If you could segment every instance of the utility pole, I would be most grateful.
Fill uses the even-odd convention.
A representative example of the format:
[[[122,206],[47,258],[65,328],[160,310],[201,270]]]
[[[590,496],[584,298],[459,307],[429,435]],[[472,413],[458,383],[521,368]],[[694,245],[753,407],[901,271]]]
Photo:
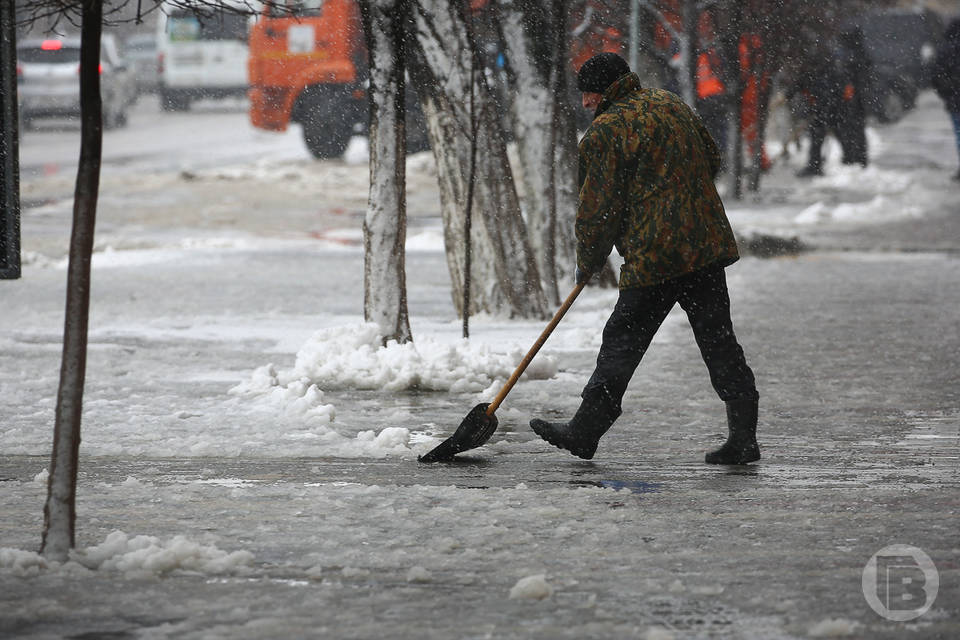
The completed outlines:
[[[17,279],[21,275],[20,252],[20,223],[18,115],[15,11],[15,2],[3,0],[0,4],[0,279]]]
[[[629,57],[628,62],[631,70],[636,73],[639,61],[639,13],[640,9],[639,4],[640,0],[631,0],[630,5],[629,44]]]

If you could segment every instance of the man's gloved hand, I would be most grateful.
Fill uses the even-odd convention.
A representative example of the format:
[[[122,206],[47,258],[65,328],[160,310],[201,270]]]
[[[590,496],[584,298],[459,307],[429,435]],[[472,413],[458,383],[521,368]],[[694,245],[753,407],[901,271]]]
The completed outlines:
[[[593,274],[584,271],[577,267],[575,271],[575,280],[576,284],[585,284],[589,281]]]

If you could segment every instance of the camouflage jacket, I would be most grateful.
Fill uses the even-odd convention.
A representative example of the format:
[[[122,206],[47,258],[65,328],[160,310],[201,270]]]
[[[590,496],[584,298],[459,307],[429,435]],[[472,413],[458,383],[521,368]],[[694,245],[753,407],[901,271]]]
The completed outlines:
[[[579,144],[579,204],[575,226],[578,268],[594,274],[602,268],[614,245],[625,261],[620,276],[620,289],[652,285],[713,265],[728,266],[739,258],[736,243],[713,179],[722,164],[719,150],[698,116],[677,96],[664,90],[642,88],[637,76],[631,73],[619,79],[605,92],[594,119]]]

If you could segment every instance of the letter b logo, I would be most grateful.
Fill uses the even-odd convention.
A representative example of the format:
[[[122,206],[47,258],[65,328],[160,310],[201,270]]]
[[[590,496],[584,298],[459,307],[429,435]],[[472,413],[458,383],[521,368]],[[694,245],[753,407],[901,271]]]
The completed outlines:
[[[939,575],[933,562],[922,550],[908,545],[892,545],[878,551],[868,562],[863,571],[862,582],[863,593],[869,605],[881,616],[891,621],[907,621],[923,615],[932,605],[937,595],[939,584]]]

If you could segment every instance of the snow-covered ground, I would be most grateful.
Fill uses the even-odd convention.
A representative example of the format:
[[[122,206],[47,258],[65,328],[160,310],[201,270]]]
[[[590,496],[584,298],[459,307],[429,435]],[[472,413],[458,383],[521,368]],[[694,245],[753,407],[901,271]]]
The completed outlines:
[[[410,159],[411,218],[409,288],[415,344],[380,347],[381,337],[361,319],[362,215],[368,178],[364,140],[356,138],[343,162],[317,163],[307,158],[296,131],[279,134],[258,133],[243,120],[246,114],[202,111],[195,114],[144,114],[134,118],[129,131],[109,132],[94,273],[92,330],[93,368],[102,359],[118,384],[87,395],[83,455],[262,455],[411,456],[426,449],[448,428],[399,408],[373,421],[354,414],[340,399],[361,391],[460,393],[464,407],[492,398],[542,328],[539,324],[475,317],[473,339],[461,342],[459,325],[444,291],[447,281],[430,153]],[[838,144],[831,138],[826,146],[827,176],[806,182],[792,178],[805,159],[805,149],[781,159],[758,195],[727,203],[732,224],[740,236],[820,237],[860,226],[914,220],[960,210],[960,192],[949,178],[954,157],[947,118],[935,96],[927,93],[911,119],[922,121],[924,162],[908,169],[883,162],[903,144],[884,137],[884,129],[870,129],[871,167],[840,165]],[[24,180],[24,248],[27,264],[22,282],[3,285],[30,320],[9,314],[5,341],[12,345],[43,342],[56,352],[62,303],[57,295],[38,305],[35,282],[52,292],[66,274],[65,247],[71,175],[68,167]],[[527,373],[528,380],[574,376],[569,357],[583,364],[599,345],[599,331],[616,294],[590,291],[577,305]],[[0,452],[39,455],[49,451],[51,433],[40,419],[54,397],[37,389],[23,400],[43,410],[17,415],[0,434]],[[117,391],[139,377],[207,386],[210,390],[187,405],[153,388],[141,398]],[[217,360],[187,364],[181,345],[201,353],[207,345],[258,344],[224,369]],[[49,151],[43,146],[54,135],[61,154],[72,136],[53,129],[26,135],[23,164],[36,167]],[[123,364],[136,346],[170,344],[138,368]],[[280,293],[290,281],[314,282],[310,297]],[[224,282],[211,301],[211,287],[194,285],[192,278]],[[544,383],[537,404],[548,404],[552,385]],[[779,158],[782,145],[772,140],[770,154]],[[150,424],[153,435],[144,438],[142,424]],[[256,273],[235,266],[256,263]],[[48,385],[58,371],[47,369]],[[97,389],[96,368],[89,383]]]
[[[533,437],[525,425],[532,415],[569,415],[588,375],[616,292],[585,291],[498,413],[501,427],[490,443],[460,465],[423,468],[414,458],[450,434],[472,405],[492,398],[544,326],[539,322],[476,316],[464,342],[450,299],[431,157],[424,153],[409,159],[408,297],[415,343],[382,348],[375,328],[362,322],[362,223],[367,178],[364,140],[356,138],[343,162],[309,160],[296,131],[275,135],[253,131],[242,110],[163,114],[148,102],[132,115],[130,129],[108,132],[97,238],[81,463],[77,556],[65,566],[48,566],[37,554],[58,375],[76,130],[28,131],[22,145],[24,278],[0,284],[0,394],[6,403],[0,427],[0,637],[96,637],[83,632],[135,638],[428,637],[648,638],[693,637],[891,637],[957,633],[956,511],[941,496],[957,489],[958,377],[957,183],[950,181],[957,162],[948,120],[935,96],[924,94],[917,109],[894,127],[870,129],[871,167],[843,167],[835,143],[827,144],[827,176],[807,181],[796,180],[804,152],[779,159],[759,194],[726,203],[737,234],[795,237],[827,251],[766,261],[749,255],[728,271],[736,327],[758,376],[765,461],[746,472],[707,469],[696,461],[720,437],[722,418],[682,313],[675,309],[658,335],[628,395],[631,410],[602,444],[597,463],[578,463]],[[910,625],[891,626],[869,610],[858,592],[861,566],[899,530],[941,564],[941,598],[931,612]],[[900,244],[917,252],[878,252]]]

